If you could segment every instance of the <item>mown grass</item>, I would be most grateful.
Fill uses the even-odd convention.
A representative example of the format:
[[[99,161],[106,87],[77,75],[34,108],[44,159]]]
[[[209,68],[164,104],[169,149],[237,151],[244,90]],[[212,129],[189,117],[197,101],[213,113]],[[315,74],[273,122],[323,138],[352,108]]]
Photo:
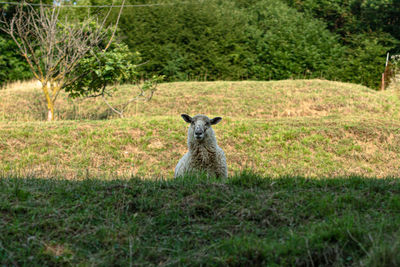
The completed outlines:
[[[283,81],[257,82],[253,81],[233,82],[181,82],[160,84],[153,100],[147,103],[132,104],[125,113],[126,117],[141,116],[168,116],[175,117],[181,113],[217,115],[236,119],[247,118],[262,120],[268,120],[279,118],[340,116],[338,117],[350,116],[400,118],[400,92],[398,87],[382,92],[376,91],[359,85],[321,80],[287,80]],[[5,90],[0,90],[0,121],[44,121],[47,113],[42,93],[39,88],[32,87],[30,82],[25,89],[18,85]],[[78,99],[72,100],[67,98],[65,94],[61,94],[56,104],[56,117],[60,120],[104,120],[118,117],[110,111],[101,98]],[[116,107],[137,93],[137,87],[130,85],[122,85],[109,101]]]
[[[100,99],[69,100],[61,96],[58,108],[59,120],[51,123],[40,121],[41,112],[46,110],[40,105],[42,96],[32,88],[0,90],[0,168],[7,172],[14,172],[24,175],[29,173],[40,176],[59,176],[65,178],[85,177],[87,173],[95,175],[138,175],[142,177],[171,177],[176,163],[186,151],[186,138],[187,126],[180,117],[181,113],[197,114],[202,113],[210,116],[223,116],[223,121],[214,127],[220,146],[226,151],[230,174],[248,168],[260,174],[269,176],[298,175],[312,177],[327,176],[362,175],[372,177],[382,177],[400,174],[400,99],[395,90],[377,92],[361,86],[317,80],[260,82],[169,83],[161,85],[152,102],[137,105],[133,104],[126,112],[126,119],[115,118]],[[130,86],[122,86],[112,101],[121,102],[129,96]]]
[[[141,266],[157,265],[166,266],[188,265],[223,266],[289,266],[400,266],[400,234],[398,226],[400,222],[400,177],[380,179],[357,177],[311,179],[293,176],[274,178],[262,177],[246,172],[224,180],[218,180],[205,177],[188,177],[172,180],[145,180],[137,178],[107,180],[91,178],[82,180],[38,179],[34,177],[14,177],[4,176],[0,178],[0,264],[34,266],[52,265]]]
[[[8,172],[16,172],[22,174],[33,174],[41,177],[50,176],[59,176],[65,178],[74,178],[85,177],[87,172],[94,175],[128,175],[132,174],[150,178],[159,177],[171,177],[175,166],[179,159],[187,150],[186,140],[187,124],[178,116],[172,118],[167,116],[149,117],[140,117],[102,121],[60,121],[52,123],[42,122],[14,122],[0,123],[0,168]],[[400,122],[383,119],[349,117],[345,118],[329,117],[316,119],[310,118],[284,118],[267,121],[248,119],[235,120],[226,116],[223,121],[214,127],[220,146],[226,151],[230,174],[250,167],[255,172],[268,176],[299,175],[311,177],[328,176],[339,176],[356,174],[373,177],[391,176],[400,174],[399,158],[400,148]]]

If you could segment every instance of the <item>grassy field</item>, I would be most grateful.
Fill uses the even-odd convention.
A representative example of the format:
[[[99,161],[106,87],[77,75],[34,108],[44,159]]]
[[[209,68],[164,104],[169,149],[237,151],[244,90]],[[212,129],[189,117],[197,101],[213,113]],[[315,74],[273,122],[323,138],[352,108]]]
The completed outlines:
[[[316,80],[273,82],[200,82],[162,84],[151,102],[131,105],[124,118],[115,117],[100,99],[87,99],[72,101],[62,94],[57,107],[57,121],[45,123],[45,105],[35,83],[19,84],[0,92],[0,265],[9,266],[152,266],[400,266],[400,88],[379,92],[357,85]],[[230,177],[222,180],[200,176],[171,179],[176,162],[186,152],[187,124],[179,117],[181,113],[223,116],[223,121],[214,127],[219,144],[226,152]],[[124,85],[110,101],[117,106],[134,93],[132,87]]]
[[[120,175],[135,175],[152,178],[160,177],[171,178],[176,163],[186,150],[186,138],[187,124],[179,117],[180,113],[196,114],[200,113],[212,116],[222,116],[224,121],[214,127],[219,144],[226,151],[230,174],[247,169],[266,176],[297,175],[309,177],[359,175],[375,177],[400,176],[400,99],[397,90],[377,92],[361,86],[317,80],[299,80],[301,81],[253,82],[169,83],[161,85],[152,102],[131,106],[124,119],[114,118],[101,99],[89,99],[72,102],[63,95],[58,104],[58,121],[48,123],[43,121],[45,107],[34,106],[43,100],[39,90],[19,88],[0,91],[0,168],[7,172],[16,172],[21,175],[32,174],[41,177],[54,177],[75,178],[84,177],[88,174],[109,176]],[[122,86],[112,101],[116,105],[132,94],[130,86]]]
[[[375,179],[359,177],[320,179],[308,179],[299,177],[263,178],[246,173],[224,180],[186,177],[174,180],[145,180],[136,178],[112,180],[97,179],[75,180],[41,179],[22,177],[0,177],[0,264],[6,266],[150,266],[154,265],[169,266],[400,266],[400,179]]]
[[[157,93],[151,102],[131,105],[126,113],[127,117],[144,116],[167,116],[176,117],[183,112],[194,114],[222,115],[236,120],[246,118],[263,121],[284,118],[304,117],[349,116],[375,117],[399,119],[400,115],[400,88],[379,92],[359,85],[321,80],[287,80],[285,81],[257,82],[189,82],[167,83],[159,85]],[[42,93],[36,83],[32,82],[25,84],[18,84],[11,86],[9,90],[0,90],[0,121],[43,121],[47,113]],[[56,105],[56,117],[63,120],[101,120],[112,118],[112,114],[102,100],[94,98],[70,100],[62,94]],[[109,101],[116,105],[123,102],[130,96],[135,96],[136,86],[123,85],[118,87],[118,91]]]

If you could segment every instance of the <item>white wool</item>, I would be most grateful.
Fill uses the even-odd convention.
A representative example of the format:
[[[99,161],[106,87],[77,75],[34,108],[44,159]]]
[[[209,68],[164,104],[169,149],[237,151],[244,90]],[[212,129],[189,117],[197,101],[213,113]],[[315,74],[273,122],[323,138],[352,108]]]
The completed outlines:
[[[217,141],[213,130],[210,124],[206,129],[204,138],[199,141],[194,137],[195,133],[194,125],[192,123],[188,130],[188,137],[187,141],[188,145],[188,151],[179,161],[175,169],[175,177],[182,176],[187,173],[200,172],[205,172],[208,176],[227,177],[228,175],[226,159],[224,151],[217,145]],[[196,115],[192,120],[201,120],[205,122],[213,121],[203,115]],[[219,119],[216,123],[221,119]]]

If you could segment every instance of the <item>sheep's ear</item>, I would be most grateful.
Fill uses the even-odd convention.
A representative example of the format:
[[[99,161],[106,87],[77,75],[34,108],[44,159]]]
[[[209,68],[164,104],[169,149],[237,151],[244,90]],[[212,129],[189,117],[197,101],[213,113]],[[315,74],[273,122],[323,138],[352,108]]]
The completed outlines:
[[[220,122],[222,119],[221,117],[216,117],[210,120],[211,125],[214,125]]]
[[[190,123],[192,122],[192,119],[189,115],[185,114],[181,114],[181,116],[184,120],[185,122]]]

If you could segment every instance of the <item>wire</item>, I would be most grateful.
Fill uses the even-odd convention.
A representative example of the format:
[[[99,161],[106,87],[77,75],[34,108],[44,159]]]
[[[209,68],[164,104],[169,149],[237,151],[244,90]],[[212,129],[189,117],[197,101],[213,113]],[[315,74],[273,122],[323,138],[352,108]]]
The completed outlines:
[[[122,7],[122,5],[78,5],[72,4],[74,5],[70,5],[52,4],[54,5],[48,4],[41,4],[29,3],[29,5],[34,6],[56,7],[61,7],[68,8],[72,7],[77,8],[87,8],[92,7],[101,8]],[[163,3],[145,4],[127,5],[123,5],[123,7],[142,7],[161,6],[169,5],[184,4],[188,4],[188,2],[183,2],[179,3]],[[0,5],[1,4],[20,5],[24,3],[12,2],[6,2],[0,1]]]

